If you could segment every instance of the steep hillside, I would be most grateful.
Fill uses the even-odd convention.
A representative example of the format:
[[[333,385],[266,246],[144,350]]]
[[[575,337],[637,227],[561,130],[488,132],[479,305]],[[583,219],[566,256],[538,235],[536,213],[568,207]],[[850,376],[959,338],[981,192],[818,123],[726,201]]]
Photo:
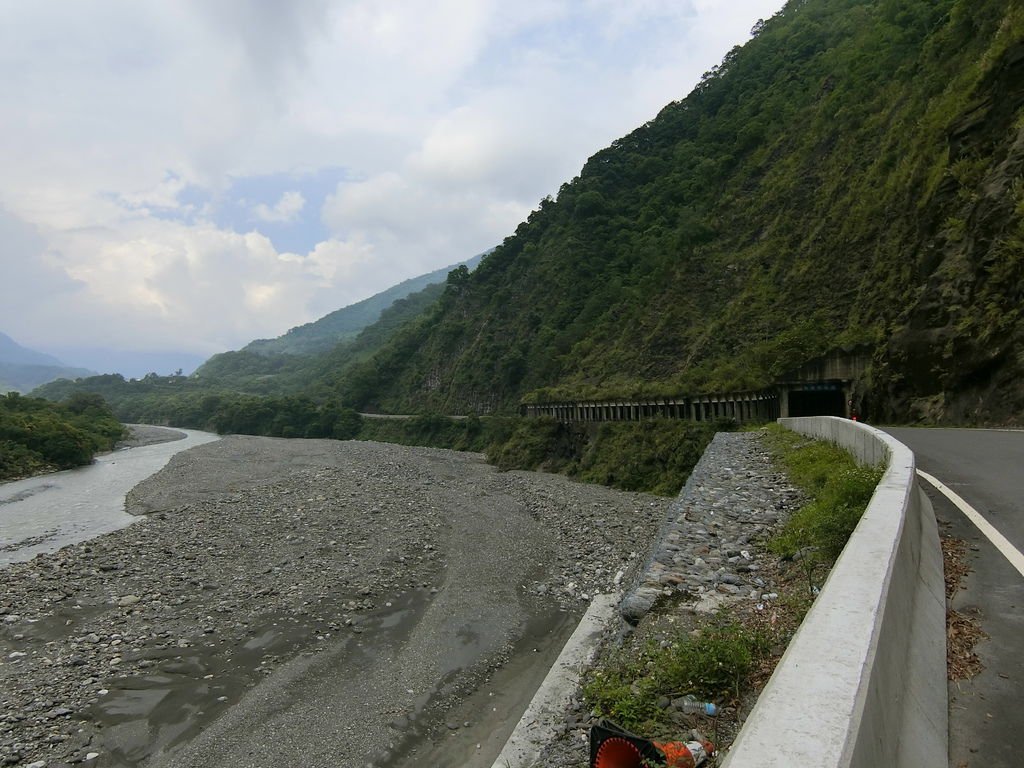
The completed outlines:
[[[857,388],[863,411],[878,417],[1004,421],[1024,413],[1024,324],[1021,319],[1024,279],[1024,8],[1018,0],[792,0],[683,99],[594,157],[471,273],[454,276],[436,308],[394,336],[384,349],[343,376],[337,391],[351,404],[395,410],[487,411],[512,409],[523,397],[592,396],[750,388],[768,384],[780,373],[823,353],[855,346],[871,349],[874,362]]]
[[[443,291],[444,283],[431,283],[424,288],[394,301],[380,313],[378,318],[351,338],[337,342],[329,351],[304,355],[249,351],[249,346],[238,352],[228,352],[215,355],[200,367],[191,378],[193,385],[260,395],[277,395],[314,392],[321,397],[333,395],[333,383],[354,364],[367,358],[387,342],[403,324],[417,318],[438,301]]]
[[[0,333],[0,394],[12,391],[25,393],[41,385],[59,378],[74,378],[93,375],[95,373],[86,369],[69,367],[56,358],[22,346],[5,334]]]
[[[6,363],[24,365],[57,366],[63,365],[59,360],[49,355],[32,350],[19,344],[6,334],[0,332],[0,363]]]
[[[384,311],[397,301],[420,291],[430,285],[444,282],[450,270],[464,264],[470,271],[478,265],[484,254],[480,254],[464,262],[404,281],[386,290],[368,298],[330,313],[315,321],[291,329],[282,336],[272,339],[260,339],[249,343],[240,351],[264,355],[278,354],[289,355],[312,355],[329,351],[340,342],[353,339],[365,328],[376,322]]]

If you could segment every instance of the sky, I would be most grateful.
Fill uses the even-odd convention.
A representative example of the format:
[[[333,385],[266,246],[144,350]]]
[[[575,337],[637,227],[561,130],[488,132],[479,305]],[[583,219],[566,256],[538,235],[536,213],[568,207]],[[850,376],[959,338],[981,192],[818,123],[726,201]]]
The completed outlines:
[[[197,359],[283,332],[420,274],[466,259],[500,243],[548,195],[579,173],[587,158],[685,95],[732,46],[745,42],[754,23],[779,11],[783,0],[296,0],[89,0],[0,0],[0,329],[21,343],[100,370],[101,350]]]

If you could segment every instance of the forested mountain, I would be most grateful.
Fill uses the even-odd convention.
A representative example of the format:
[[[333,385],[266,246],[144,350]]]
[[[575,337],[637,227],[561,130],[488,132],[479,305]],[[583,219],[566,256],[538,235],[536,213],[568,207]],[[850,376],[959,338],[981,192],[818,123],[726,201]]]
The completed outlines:
[[[72,378],[91,375],[95,372],[80,368],[74,368],[67,366],[55,357],[24,347],[5,334],[0,333],[0,395],[12,391],[24,393],[42,384],[60,378]]]
[[[373,356],[344,373],[335,390],[349,405],[390,410],[507,411],[526,398],[701,392],[765,386],[782,372],[824,353],[856,347],[869,350],[872,363],[856,394],[874,417],[1000,421],[1024,412],[1024,118],[1024,5],[1018,0],[791,0],[775,17],[757,26],[749,43],[730,52],[689,96],[664,108],[657,117],[598,153],[472,272],[453,274],[438,305],[399,332]]]
[[[427,311],[443,294],[444,282],[431,282],[418,291],[392,301],[379,315],[377,319],[352,337],[339,340],[326,352],[315,354],[286,354],[267,351],[258,353],[250,350],[251,344],[239,352],[228,352],[215,355],[203,364],[192,377],[192,383],[207,388],[211,387],[254,394],[292,394],[302,392],[334,397],[334,382],[353,364],[363,360],[376,351],[403,325]]]
[[[61,361],[54,357],[25,347],[19,344],[6,334],[0,332],[0,363],[7,363],[23,365],[62,366]]]
[[[354,340],[338,343],[328,354],[307,356],[274,354],[264,355],[242,351],[216,355],[192,376],[149,374],[138,380],[114,374],[53,381],[36,389],[32,394],[58,402],[87,395],[101,395],[121,420],[232,432],[298,437],[351,436],[352,424],[338,408],[337,381],[352,366],[368,358],[406,324],[423,315],[440,299],[445,284],[436,283],[391,304],[375,323],[364,329]],[[467,266],[454,271],[459,275],[469,274]]]
[[[482,253],[466,261],[407,280],[364,300],[334,311],[315,321],[291,329],[281,336],[273,339],[260,339],[249,343],[240,351],[259,354],[310,355],[328,352],[340,342],[353,339],[365,328],[376,322],[385,310],[397,301],[419,292],[431,285],[444,282],[450,270],[464,264],[470,270],[474,269],[482,258]]]

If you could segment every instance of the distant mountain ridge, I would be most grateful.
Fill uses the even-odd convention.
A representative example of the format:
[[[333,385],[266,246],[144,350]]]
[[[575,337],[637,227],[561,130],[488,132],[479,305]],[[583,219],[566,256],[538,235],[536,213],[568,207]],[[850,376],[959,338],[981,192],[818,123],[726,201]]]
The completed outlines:
[[[16,391],[24,393],[48,382],[61,378],[76,378],[95,375],[95,372],[82,368],[69,367],[53,356],[24,347],[0,331],[0,392]]]
[[[317,320],[291,329],[281,336],[271,339],[260,339],[252,341],[239,351],[263,355],[284,354],[309,356],[329,351],[339,342],[355,338],[362,330],[376,322],[384,311],[396,302],[422,290],[432,284],[443,283],[450,271],[464,265],[471,270],[477,266],[485,254],[479,254],[471,259],[407,280],[366,299],[334,311]]]
[[[53,356],[30,349],[19,344],[6,334],[0,332],[0,363],[23,365],[50,366],[63,367],[63,363]]]

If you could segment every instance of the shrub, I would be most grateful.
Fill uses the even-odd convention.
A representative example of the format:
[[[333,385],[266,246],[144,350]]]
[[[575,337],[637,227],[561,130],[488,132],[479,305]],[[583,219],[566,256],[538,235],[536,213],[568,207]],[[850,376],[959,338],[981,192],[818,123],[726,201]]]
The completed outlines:
[[[584,687],[584,694],[588,704],[600,715],[611,718],[628,729],[654,736],[670,725],[670,712],[663,707],[663,699],[692,695],[702,700],[719,701],[738,697],[748,682],[756,663],[769,654],[770,642],[764,633],[721,618],[695,635],[680,634],[665,646],[651,640],[637,653],[624,648],[613,652],[599,671],[594,672]]]
[[[882,476],[882,467],[859,467],[851,454],[835,445],[821,441],[811,440],[779,427],[769,427],[768,432],[771,450],[781,462],[793,483],[806,492],[810,501],[793,515],[769,544],[771,550],[782,557],[791,558],[798,554],[830,563],[838,557],[863,514]]]

